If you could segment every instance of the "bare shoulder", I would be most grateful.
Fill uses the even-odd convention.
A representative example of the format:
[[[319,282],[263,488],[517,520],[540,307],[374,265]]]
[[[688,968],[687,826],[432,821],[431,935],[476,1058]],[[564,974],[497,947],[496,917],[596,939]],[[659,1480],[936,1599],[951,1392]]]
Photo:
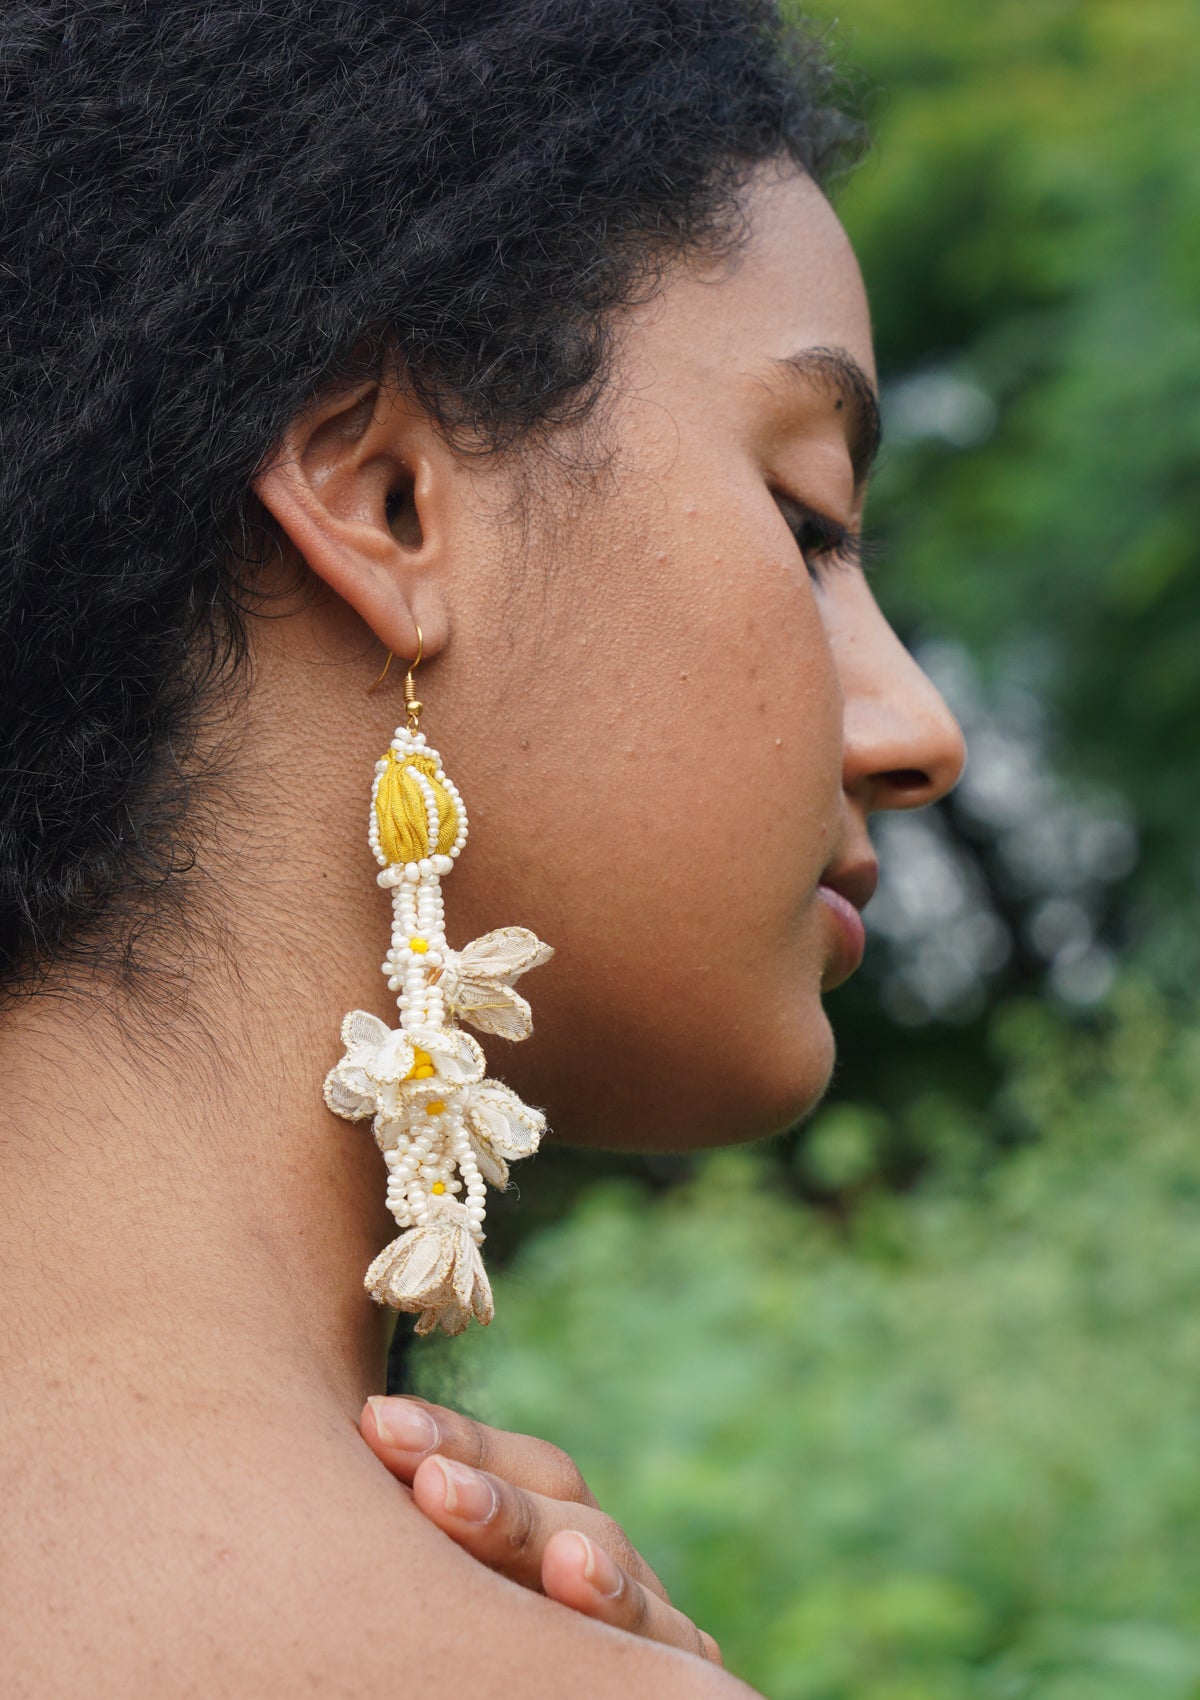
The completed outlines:
[[[291,1436],[275,1447],[251,1434],[201,1422],[195,1439],[149,1421],[136,1449],[76,1437],[74,1446],[49,1444],[0,1459],[0,1645],[4,1645],[5,1694],[19,1700],[85,1691],[96,1700],[290,1700],[307,1692],[332,1700],[409,1694],[444,1700],[557,1700],[581,1691],[598,1700],[747,1700],[749,1688],[699,1660],[595,1624],[483,1570],[423,1519],[347,1422]]]

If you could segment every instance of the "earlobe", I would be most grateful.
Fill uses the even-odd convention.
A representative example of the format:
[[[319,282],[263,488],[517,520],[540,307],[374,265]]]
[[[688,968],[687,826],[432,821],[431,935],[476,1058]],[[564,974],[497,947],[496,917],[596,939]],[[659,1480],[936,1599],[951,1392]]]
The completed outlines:
[[[425,417],[389,385],[373,381],[343,390],[293,418],[253,483],[254,492],[286,540],[313,573],[350,606],[389,650],[412,656],[421,626],[426,658],[438,652],[446,642],[449,624],[444,592],[448,541],[447,508],[453,480],[453,453]]]

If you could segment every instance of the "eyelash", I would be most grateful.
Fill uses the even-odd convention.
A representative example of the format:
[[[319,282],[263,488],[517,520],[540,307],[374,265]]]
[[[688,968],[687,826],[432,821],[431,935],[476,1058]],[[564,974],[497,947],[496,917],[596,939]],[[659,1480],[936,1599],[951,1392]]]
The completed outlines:
[[[819,582],[826,571],[847,567],[856,567],[868,572],[878,559],[878,549],[873,542],[850,530],[832,518],[792,499],[775,493],[775,499],[812,577]],[[817,541],[813,541],[812,532],[817,533]]]

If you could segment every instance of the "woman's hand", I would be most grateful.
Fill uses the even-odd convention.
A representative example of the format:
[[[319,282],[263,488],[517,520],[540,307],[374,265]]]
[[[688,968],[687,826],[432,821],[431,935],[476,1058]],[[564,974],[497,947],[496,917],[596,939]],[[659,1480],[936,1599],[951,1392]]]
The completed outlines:
[[[482,1564],[571,1608],[638,1635],[690,1651],[720,1665],[717,1643],[671,1605],[664,1587],[613,1519],[602,1513],[573,1461],[559,1448],[532,1437],[497,1430],[415,1397],[377,1397],[368,1400],[360,1424],[364,1439],[389,1470],[408,1487],[421,1511]]]

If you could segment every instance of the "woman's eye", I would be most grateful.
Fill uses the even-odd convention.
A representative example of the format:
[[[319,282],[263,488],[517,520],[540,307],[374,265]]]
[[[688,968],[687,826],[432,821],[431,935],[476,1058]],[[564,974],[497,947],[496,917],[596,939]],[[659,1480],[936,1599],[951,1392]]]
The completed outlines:
[[[775,499],[811,575],[819,580],[824,570],[834,567],[863,565],[862,538],[835,520],[790,499],[776,494]]]

